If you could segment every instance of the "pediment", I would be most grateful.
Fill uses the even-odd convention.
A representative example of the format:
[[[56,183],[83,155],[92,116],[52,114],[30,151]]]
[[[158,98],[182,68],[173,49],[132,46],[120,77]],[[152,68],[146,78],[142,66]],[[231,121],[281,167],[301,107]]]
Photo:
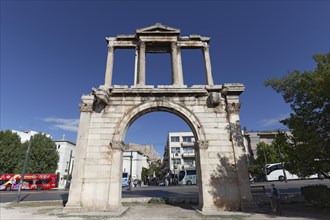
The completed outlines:
[[[180,29],[178,29],[171,27],[163,25],[159,23],[155,23],[157,24],[151,26],[139,29],[136,30],[136,33],[139,34],[178,34],[176,35],[180,34]]]

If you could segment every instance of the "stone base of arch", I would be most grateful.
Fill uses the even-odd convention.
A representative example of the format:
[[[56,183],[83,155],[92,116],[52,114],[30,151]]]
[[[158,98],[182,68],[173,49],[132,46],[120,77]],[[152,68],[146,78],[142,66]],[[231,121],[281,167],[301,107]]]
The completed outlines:
[[[118,211],[122,209],[121,198],[122,154],[125,147],[124,140],[127,129],[136,119],[147,113],[157,111],[164,111],[172,113],[183,119],[190,127],[195,137],[196,143],[195,147],[198,176],[199,196],[199,208],[203,211],[212,211],[216,210],[227,211],[243,210],[255,206],[251,194],[247,165],[239,122],[239,110],[240,106],[238,97],[244,89],[243,84],[226,84],[215,86],[197,86],[190,88],[144,88],[112,87],[108,88],[101,86],[90,94],[82,96],[81,113],[77,141],[75,164],[73,171],[71,185],[68,202],[64,210],[68,212],[74,211]]]

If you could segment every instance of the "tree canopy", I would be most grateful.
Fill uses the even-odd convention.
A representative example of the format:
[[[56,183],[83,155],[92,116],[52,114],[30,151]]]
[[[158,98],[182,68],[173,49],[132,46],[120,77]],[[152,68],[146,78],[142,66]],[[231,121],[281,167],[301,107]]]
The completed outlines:
[[[279,131],[277,135],[275,137],[271,144],[267,144],[263,142],[258,143],[257,146],[257,157],[256,159],[250,167],[249,170],[253,175],[260,176],[264,176],[265,172],[264,168],[266,164],[276,163],[283,162],[283,161],[286,156],[284,152],[282,152],[282,149],[286,147],[287,142],[286,141],[286,136],[284,132]]]
[[[26,173],[55,173],[58,163],[59,159],[59,155],[57,151],[55,142],[44,134],[38,133],[32,137],[31,145],[27,165]],[[29,140],[24,143],[21,143],[20,137],[15,133],[8,130],[5,131],[0,131],[0,150],[1,154],[0,161],[0,173],[21,173],[22,171],[24,161],[26,156],[26,152],[29,144]]]
[[[34,135],[31,142],[31,148],[29,156],[27,169],[26,173],[55,173],[59,159],[59,154],[58,154],[55,142],[44,134],[39,133],[35,135]],[[28,146],[28,142],[27,142],[23,144],[25,150]]]
[[[292,72],[280,79],[273,79],[265,81],[265,85],[271,87],[283,96],[285,102],[290,104],[292,111],[289,117],[280,122],[289,128],[292,134],[288,143],[282,148],[286,156],[286,168],[299,176],[308,176],[317,173],[321,173],[327,176],[330,170],[330,108],[329,104],[330,96],[330,52],[326,54],[312,56],[317,64],[313,71],[306,71],[302,72],[298,70]]]
[[[0,173],[15,173],[18,168],[18,164],[22,161],[24,160],[24,151],[20,138],[17,134],[7,130],[3,131],[0,131],[0,150],[1,154],[0,159]]]

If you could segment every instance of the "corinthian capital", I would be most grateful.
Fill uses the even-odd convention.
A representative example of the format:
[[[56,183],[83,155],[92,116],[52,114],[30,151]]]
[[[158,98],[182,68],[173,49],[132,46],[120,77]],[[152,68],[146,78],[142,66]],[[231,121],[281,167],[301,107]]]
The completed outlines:
[[[111,144],[110,145],[111,149],[116,150],[124,150],[125,146],[124,142],[120,141],[113,141],[109,143]]]
[[[239,113],[241,104],[240,103],[236,103],[232,102],[234,103],[228,103],[227,107],[229,112],[232,113]]]
[[[82,98],[82,102],[79,106],[81,112],[93,112],[94,96],[92,95],[83,95]]]

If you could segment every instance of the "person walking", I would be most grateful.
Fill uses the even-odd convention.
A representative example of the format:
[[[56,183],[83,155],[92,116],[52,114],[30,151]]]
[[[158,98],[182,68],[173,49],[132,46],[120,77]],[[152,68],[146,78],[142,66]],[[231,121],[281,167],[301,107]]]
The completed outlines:
[[[282,215],[281,204],[280,197],[280,193],[279,189],[275,186],[276,185],[272,183],[271,186],[272,201],[272,205],[273,211],[274,212],[278,215]]]

